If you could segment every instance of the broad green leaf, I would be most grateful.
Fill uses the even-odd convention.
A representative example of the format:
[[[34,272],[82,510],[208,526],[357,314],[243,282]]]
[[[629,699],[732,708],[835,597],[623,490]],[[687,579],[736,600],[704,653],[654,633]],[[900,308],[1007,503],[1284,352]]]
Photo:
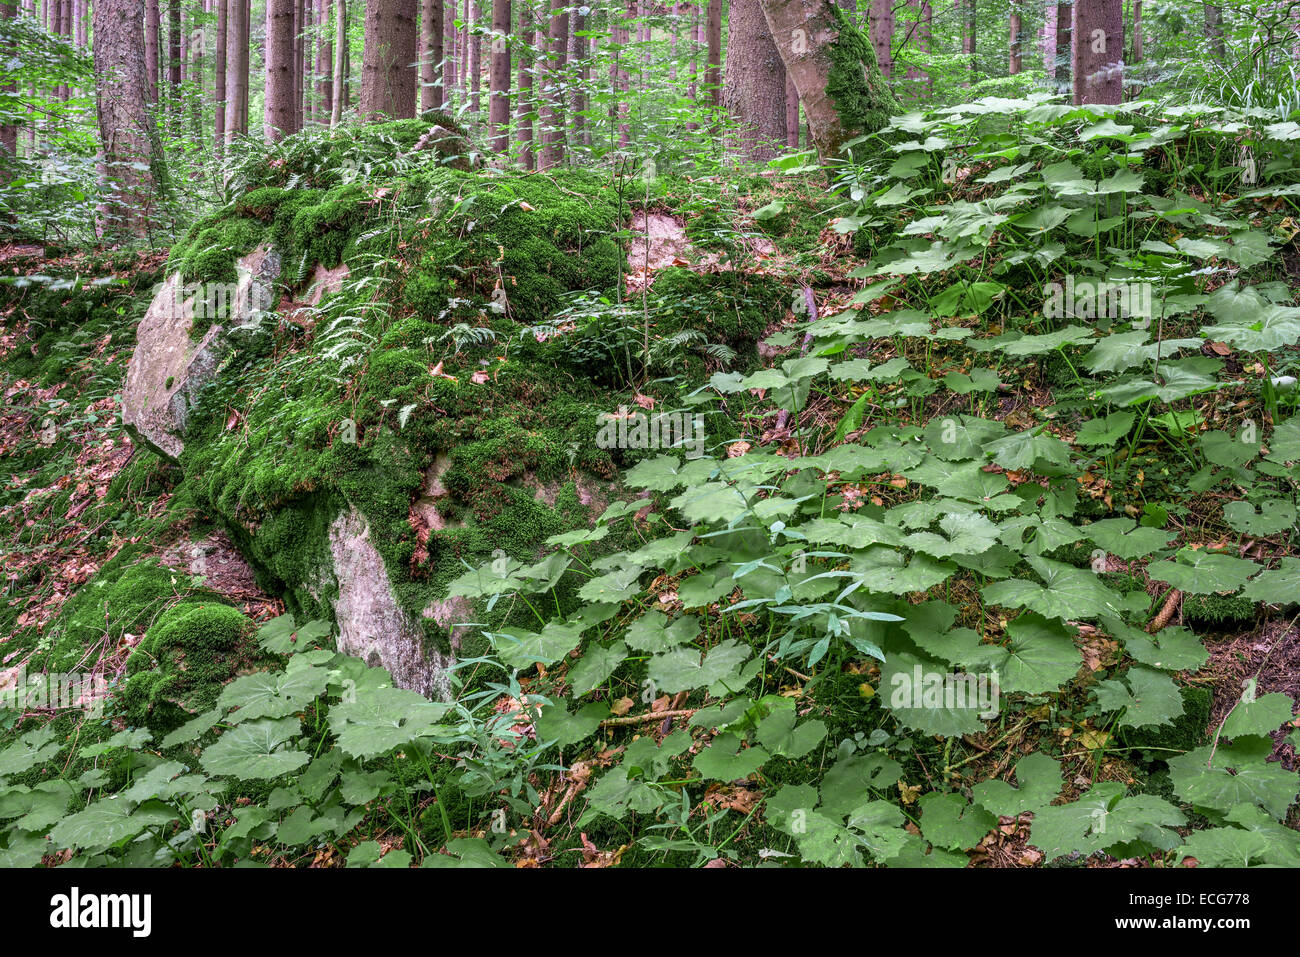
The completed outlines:
[[[1112,679],[1101,682],[1096,689],[1097,704],[1104,712],[1125,711],[1116,723],[1122,726],[1135,727],[1169,724],[1183,713],[1182,697],[1177,685],[1166,674],[1135,665],[1128,670],[1124,680]]]
[[[1059,761],[1041,752],[1034,752],[1020,759],[1014,769],[1017,787],[1013,788],[1003,780],[993,779],[977,783],[972,789],[972,796],[977,803],[995,815],[1013,817],[1028,811],[1035,811],[1047,806],[1058,796],[1063,784]]]

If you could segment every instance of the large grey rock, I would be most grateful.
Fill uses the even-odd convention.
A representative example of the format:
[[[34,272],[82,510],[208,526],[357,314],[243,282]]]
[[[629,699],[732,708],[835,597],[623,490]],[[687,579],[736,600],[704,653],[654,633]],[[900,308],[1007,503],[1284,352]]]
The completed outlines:
[[[353,508],[339,514],[330,527],[329,542],[333,576],[338,587],[334,607],[338,630],[337,647],[340,652],[360,657],[373,667],[383,667],[392,675],[395,685],[434,699],[448,699],[450,695],[449,669],[455,659],[432,649],[426,649],[423,628],[396,601],[383,559],[372,542],[369,525],[362,514]]]
[[[203,389],[215,379],[231,347],[261,333],[266,328],[265,313],[273,307],[275,283],[281,268],[281,256],[271,248],[262,247],[237,261],[237,283],[182,284],[179,275],[173,275],[160,285],[137,330],[137,343],[128,366],[122,400],[124,425],[134,439],[173,461],[179,460],[190,413]],[[197,342],[191,335],[196,320],[212,323]]]

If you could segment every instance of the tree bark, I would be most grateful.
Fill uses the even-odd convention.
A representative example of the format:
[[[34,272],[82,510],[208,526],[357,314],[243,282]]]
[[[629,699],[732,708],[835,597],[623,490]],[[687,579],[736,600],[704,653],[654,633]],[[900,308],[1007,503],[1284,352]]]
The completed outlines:
[[[587,17],[582,6],[574,7],[570,28],[570,39],[569,60],[573,75],[573,87],[571,105],[571,126],[574,144],[582,144],[588,137],[585,112],[587,108],[586,95],[586,83],[589,78],[588,38],[579,34],[587,31]]]
[[[534,69],[535,59],[533,49],[536,37],[536,17],[534,9],[534,0],[519,0],[519,20],[520,48],[518,74],[518,93],[516,99],[516,141],[519,147],[520,162],[526,170],[536,169],[536,156],[533,151]]]
[[[511,50],[508,40],[511,28],[511,0],[492,0],[492,39],[490,47],[489,82],[490,91],[489,112],[489,123],[493,131],[492,149],[503,156],[509,153],[510,132],[509,123],[511,76]]]
[[[542,149],[539,162],[540,169],[548,169],[563,163],[565,142],[563,88],[565,74],[569,27],[566,0],[552,0],[548,33],[548,59],[542,94],[541,129]]]
[[[1072,27],[1072,87],[1074,104],[1117,104],[1123,101],[1123,63],[1124,37],[1122,0],[1075,0]]]
[[[442,87],[439,80],[443,55],[443,0],[423,0],[421,15],[421,47],[420,56],[421,70],[420,107],[421,113],[442,107]]]
[[[786,72],[759,0],[730,0],[727,49],[723,87],[724,106],[736,121],[735,133],[729,137],[731,147],[755,162],[764,162],[778,155],[787,136],[785,110]]]
[[[180,43],[181,35],[180,0],[168,0],[168,37],[167,82],[168,117],[174,123],[179,114],[181,75],[181,66]]]
[[[237,134],[247,134],[247,108],[249,63],[247,38],[249,32],[250,0],[227,0],[226,88],[225,142],[228,146]]]
[[[870,21],[870,37],[882,75],[886,78],[891,77],[893,68],[892,57],[892,40],[894,28],[894,16],[892,0],[871,0],[869,15]]]
[[[18,156],[18,127],[14,124],[2,124],[0,128],[0,183],[8,182],[12,178],[9,168],[9,162]],[[17,0],[0,0],[0,20],[14,20],[18,17]],[[6,44],[0,51],[0,56],[11,57],[17,52],[13,44]],[[18,89],[16,82],[11,82],[0,88],[0,93],[16,94]]]
[[[457,33],[455,25],[456,15],[456,0],[448,0],[449,8],[444,7],[443,18],[444,29],[443,44],[444,57],[443,64],[443,84],[442,97],[444,105],[449,110],[453,108],[453,92],[457,87],[458,81],[457,66],[458,62]],[[443,0],[436,0],[441,4]]]
[[[264,132],[267,142],[275,142],[295,131],[294,88],[294,61],[295,57],[293,28],[294,24],[296,0],[267,0],[266,17],[265,90]]]
[[[416,0],[370,0],[365,9],[365,34],[359,111],[369,121],[385,116],[391,118],[414,118],[416,75],[414,63],[416,56]]]
[[[101,209],[106,221],[105,234],[120,233],[141,237],[147,235],[149,207],[154,185],[152,165],[153,120],[145,105],[146,76],[143,29],[145,9],[143,0],[96,0],[93,11],[92,45],[96,83],[97,118],[102,148],[100,170],[106,193]]]
[[[704,79],[706,102],[717,109],[721,104],[721,32],[722,4],[721,0],[709,0],[705,25],[706,35],[707,63]]]
[[[856,136],[877,131],[902,107],[881,74],[870,42],[851,22],[846,13],[826,0],[762,0],[762,7],[786,69],[796,85],[813,141],[823,161],[839,158],[841,147]]]
[[[1022,48],[1023,36],[1022,17],[1019,4],[1022,0],[1013,0],[1014,4],[1009,20],[1009,64],[1008,69],[1009,75],[1015,75],[1020,73],[1022,68]]]
[[[330,126],[335,127],[340,123],[345,99],[344,84],[348,75],[347,62],[348,45],[347,24],[347,0],[334,0],[335,9],[334,72],[331,99]]]
[[[147,87],[146,92],[148,103],[155,106],[158,102],[160,15],[159,0],[147,0],[145,14],[145,74]]]
[[[1133,0],[1132,35],[1132,62],[1137,63],[1142,62],[1144,55],[1142,27],[1142,0]]]
[[[1226,51],[1223,28],[1222,6],[1213,4],[1205,4],[1204,8],[1205,18],[1205,35],[1211,42],[1211,48],[1216,59],[1222,61],[1226,60]]]
[[[467,84],[470,103],[470,113],[476,123],[481,120],[481,89],[482,55],[481,37],[477,34],[478,25],[483,18],[479,0],[467,0],[468,20],[466,28],[467,56]]]
[[[318,122],[325,124],[330,122],[332,115],[332,98],[333,90],[331,44],[331,22],[329,0],[316,0],[316,20],[318,33],[316,51],[316,75],[318,114]]]
[[[786,147],[791,150],[796,150],[799,146],[799,101],[797,88],[787,73],[785,84],[785,113]]]
[[[1062,92],[1071,88],[1072,59],[1073,4],[1069,2],[1060,2],[1056,7],[1055,45],[1053,55],[1054,68],[1048,74],[1054,77],[1058,90]]]
[[[214,151],[219,158],[222,154],[224,148],[227,101],[227,52],[229,23],[228,14],[229,0],[215,0],[217,17],[216,38],[213,54],[214,62]]]

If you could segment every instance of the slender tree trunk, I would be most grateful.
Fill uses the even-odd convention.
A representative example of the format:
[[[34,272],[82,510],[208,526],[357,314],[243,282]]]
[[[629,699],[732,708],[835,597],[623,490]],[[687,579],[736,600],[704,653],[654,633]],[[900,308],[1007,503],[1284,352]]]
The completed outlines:
[[[268,142],[275,142],[293,133],[296,116],[294,108],[294,24],[296,0],[267,0],[266,16],[265,91],[264,134]]]
[[[609,80],[611,96],[608,114],[612,140],[616,128],[618,132],[618,145],[622,147],[628,145],[630,138],[630,130],[627,120],[629,106],[623,93],[627,90],[628,76],[625,66],[626,48],[630,37],[625,18],[616,14],[611,8],[612,28],[611,41],[615,49],[610,59],[609,72]]]
[[[347,15],[347,0],[333,0],[335,13],[334,68],[331,102],[330,125],[335,128],[340,123],[345,100],[345,84],[348,74],[347,58],[348,54]]]
[[[18,156],[18,127],[14,124],[0,124],[0,183],[6,183],[13,177],[9,164]],[[15,20],[18,15],[17,0],[0,0],[0,20]],[[15,44],[5,44],[0,50],[0,56],[7,58],[14,56],[16,52]],[[17,82],[11,82],[0,87],[0,93],[13,95],[18,92]]]
[[[168,108],[167,113],[170,124],[173,128],[179,116],[179,109],[181,98],[181,58],[180,51],[181,29],[181,11],[180,0],[168,0],[168,54],[167,69],[168,79],[167,90]]]
[[[492,150],[504,157],[509,153],[510,133],[509,123],[511,76],[511,49],[508,41],[512,21],[511,0],[492,0],[492,37],[490,47],[489,82],[490,91],[489,112],[489,121],[492,131]]]
[[[1117,104],[1123,101],[1123,60],[1124,40],[1122,0],[1075,0],[1072,27],[1072,49],[1073,101],[1075,105],[1090,104]]]
[[[237,134],[247,134],[247,97],[249,65],[247,39],[249,28],[250,0],[227,0],[226,95],[225,140],[228,146]]]
[[[721,36],[722,0],[709,0],[707,10],[706,29],[707,63],[705,74],[706,101],[715,108],[721,106]]]
[[[1008,69],[1009,75],[1015,75],[1020,73],[1022,68],[1022,16],[1020,10],[1021,0],[1013,0],[1014,5],[1009,20],[1009,64]]]
[[[215,0],[217,17],[216,36],[214,52],[214,141],[215,153],[219,158],[224,150],[227,101],[227,53],[229,21],[228,16],[229,0]]]
[[[1213,4],[1204,4],[1205,22],[1205,35],[1210,41],[1211,48],[1216,59],[1222,62],[1226,60],[1226,51],[1223,28],[1222,6]]]
[[[152,168],[154,130],[145,100],[144,0],[95,0],[93,13],[92,42],[96,81],[97,119],[101,142],[101,176],[106,186],[102,212],[106,221],[105,233],[119,232],[140,237],[147,235],[149,209],[154,187]]]
[[[146,0],[145,41],[145,71],[147,87],[146,93],[149,105],[158,105],[160,71],[159,63],[160,47],[160,0]]]
[[[540,168],[545,169],[557,166],[563,162],[565,141],[563,91],[568,40],[568,17],[566,0],[552,0],[548,33],[548,60],[542,96],[541,135],[543,146],[540,158]]]
[[[728,38],[723,89],[724,105],[738,123],[731,147],[755,162],[764,162],[778,155],[787,136],[785,110],[786,76],[784,66],[758,0],[731,0],[728,21]]]
[[[305,0],[294,1],[292,90],[294,121],[294,131],[302,129],[305,112],[305,40],[304,33],[307,28]]]
[[[870,37],[883,77],[890,78],[893,70],[892,53],[892,42],[894,27],[894,16],[892,0],[871,0],[869,15],[870,19]]]
[[[585,112],[587,108],[586,95],[586,83],[589,77],[588,38],[580,34],[587,30],[587,17],[582,6],[576,6],[572,15],[570,38],[569,60],[572,68],[573,91],[571,101],[571,126],[574,144],[582,144],[587,137]]]
[[[853,25],[847,14],[826,0],[762,0],[762,8],[786,69],[798,89],[800,101],[809,122],[811,137],[823,161],[838,157],[842,146],[857,135],[878,131],[901,106],[882,76],[869,40]]]
[[[1057,3],[1054,60],[1054,70],[1048,73],[1054,76],[1058,90],[1064,92],[1071,89],[1073,12],[1073,3],[1069,2]]]
[[[331,22],[329,0],[316,0],[317,43],[316,50],[316,78],[318,109],[318,122],[328,125],[332,116],[332,96],[333,90],[331,44]]]
[[[458,79],[457,66],[458,62],[457,33],[455,25],[456,15],[456,0],[448,0],[449,7],[444,7],[444,27],[443,48],[444,52],[443,69],[443,103],[448,110],[453,109],[453,91],[458,88]],[[440,4],[443,0],[437,0]]]
[[[1144,55],[1142,25],[1142,0],[1133,0],[1132,35],[1132,60],[1134,64],[1142,62]]]
[[[481,94],[482,52],[481,37],[476,32],[482,19],[482,11],[478,0],[467,0],[469,20],[467,26],[467,71],[470,112],[475,122],[481,121]]]
[[[442,107],[442,86],[437,82],[443,56],[443,0],[423,0],[421,14],[421,81],[420,108],[421,113]]]
[[[413,118],[415,109],[416,69],[416,0],[370,0],[365,9],[365,37],[359,110],[368,121],[384,116],[391,118]]]
[[[536,169],[536,156],[533,150],[533,112],[535,105],[533,97],[535,60],[533,49],[536,38],[536,15],[534,9],[534,0],[519,0],[519,20],[520,48],[518,74],[518,92],[516,100],[516,141],[518,145],[520,162],[526,171]]]

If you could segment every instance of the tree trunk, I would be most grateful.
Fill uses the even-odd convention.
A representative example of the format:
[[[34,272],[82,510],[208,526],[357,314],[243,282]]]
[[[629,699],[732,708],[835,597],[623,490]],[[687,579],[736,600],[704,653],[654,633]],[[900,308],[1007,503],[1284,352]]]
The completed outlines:
[[[168,0],[168,25],[167,94],[168,108],[167,113],[170,121],[174,124],[178,116],[180,102],[181,68],[180,43],[181,33],[180,0]]]
[[[147,0],[145,16],[145,62],[146,92],[148,104],[154,105],[158,104],[159,65],[160,17],[159,0]]]
[[[1226,60],[1226,51],[1223,28],[1222,7],[1218,5],[1206,4],[1204,8],[1205,18],[1205,35],[1211,41],[1210,45],[1216,59],[1220,61]]]
[[[785,97],[786,78],[784,66],[758,0],[730,0],[728,35],[723,93],[726,108],[736,121],[736,129],[729,146],[754,161],[762,163],[778,155],[786,138]]]
[[[1048,73],[1054,77],[1058,91],[1063,92],[1071,88],[1072,57],[1073,4],[1069,2],[1060,2],[1056,7],[1055,46],[1053,56],[1054,69]]]
[[[217,17],[216,38],[213,54],[214,60],[214,138],[215,154],[220,157],[224,149],[227,100],[227,53],[229,21],[228,16],[228,0],[215,0]]]
[[[457,87],[458,80],[457,67],[457,33],[455,25],[456,15],[456,0],[448,0],[449,8],[443,7],[443,23],[444,27],[443,44],[443,81],[442,98],[444,106],[449,110],[454,109],[453,92]],[[435,0],[441,4],[444,0]]]
[[[421,113],[442,107],[442,88],[439,82],[439,73],[443,56],[443,0],[423,0],[421,14],[421,49],[420,53],[421,73],[420,107]]]
[[[18,156],[18,126],[13,124],[1,124],[0,129],[0,183],[6,183],[12,178],[9,168],[9,162]],[[17,0],[0,0],[0,20],[15,20],[18,14]],[[0,87],[0,93],[14,95],[19,90],[15,81]],[[7,58],[15,55],[16,50],[13,44],[6,44],[0,51],[0,55]]]
[[[518,93],[516,101],[516,141],[519,145],[520,161],[526,170],[536,169],[536,156],[533,151],[534,69],[535,58],[533,48],[536,37],[536,17],[534,9],[534,0],[520,0],[519,20],[520,46],[518,77]]]
[[[470,102],[470,115],[476,123],[481,119],[481,94],[482,52],[481,39],[477,32],[482,16],[479,0],[467,0],[468,20],[466,29],[467,55],[467,90]]]
[[[1075,0],[1072,25],[1072,49],[1073,101],[1074,105],[1091,104],[1117,104],[1123,101],[1123,61],[1124,40],[1122,0]]]
[[[511,28],[511,0],[492,0],[492,38],[490,48],[489,81],[490,94],[489,109],[489,123],[492,129],[491,149],[504,157],[509,153],[510,133],[509,123],[511,76],[511,49],[508,40]]]
[[[416,0],[370,0],[365,9],[365,34],[359,111],[369,121],[384,116],[391,118],[414,118],[416,74],[414,63],[416,56]]]
[[[1132,62],[1140,63],[1144,56],[1142,26],[1142,0],[1133,0],[1132,35]]]
[[[332,95],[333,91],[331,45],[330,39],[331,22],[329,0],[316,0],[316,20],[318,33],[316,51],[316,75],[318,110],[318,122],[325,124],[330,122],[332,115]]]
[[[709,0],[705,27],[706,33],[707,60],[704,81],[707,103],[716,108],[721,105],[721,34],[722,4],[721,0]]]
[[[236,134],[247,134],[247,99],[249,62],[247,37],[249,30],[250,0],[227,0],[226,95],[225,142],[230,144]]]
[[[582,11],[587,8],[576,6],[572,15],[569,58],[573,74],[573,87],[571,105],[571,126],[573,133],[573,143],[578,144],[584,143],[588,136],[585,112],[587,108],[586,93],[586,83],[589,78],[588,38],[580,34],[587,30],[587,14]]]
[[[563,161],[565,140],[563,90],[569,28],[566,0],[552,0],[548,33],[548,60],[542,92],[541,135],[543,146],[540,158],[540,168],[545,169],[560,165]]]
[[[330,126],[335,127],[340,123],[345,99],[344,84],[348,75],[347,60],[348,49],[347,20],[347,0],[333,0],[335,7],[334,71],[331,98]]]
[[[894,26],[894,16],[892,0],[871,0],[869,16],[870,20],[870,38],[883,76],[888,79],[892,74],[892,41]]]
[[[147,233],[149,208],[154,185],[152,169],[153,120],[146,107],[144,38],[142,28],[145,18],[144,0],[95,0],[93,12],[92,39],[97,105],[97,118],[102,148],[100,174],[106,189],[101,211],[107,222],[105,231],[144,237]]]
[[[293,33],[295,0],[267,0],[266,19],[264,134],[268,142],[275,142],[294,132],[295,115],[293,98],[294,86],[294,37]]]
[[[1023,34],[1022,17],[1019,4],[1022,0],[1012,0],[1015,4],[1009,19],[1009,64],[1008,69],[1009,75],[1015,75],[1020,73],[1022,68],[1022,50]]]
[[[615,50],[610,60],[609,72],[610,94],[609,117],[612,140],[617,127],[619,147],[628,146],[630,139],[630,128],[627,121],[629,106],[625,94],[628,89],[629,79],[625,66],[626,48],[630,38],[625,19],[618,17],[611,10],[612,26],[612,40]]]
[[[870,42],[851,22],[846,13],[826,0],[762,0],[762,7],[786,69],[798,89],[800,101],[809,124],[812,141],[824,162],[838,157],[842,146],[854,137],[881,129],[901,106],[881,74]]]

